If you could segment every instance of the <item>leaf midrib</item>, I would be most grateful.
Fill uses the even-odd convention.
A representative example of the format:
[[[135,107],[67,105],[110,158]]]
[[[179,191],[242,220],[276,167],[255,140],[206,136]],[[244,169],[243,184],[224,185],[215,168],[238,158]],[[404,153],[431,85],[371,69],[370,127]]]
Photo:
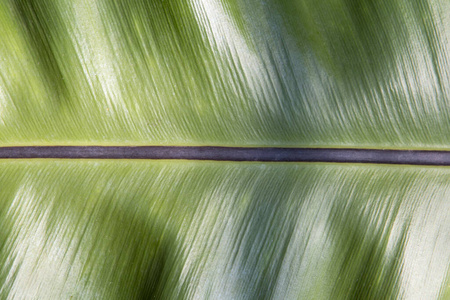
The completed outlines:
[[[132,159],[201,160],[224,161],[248,161],[271,162],[312,162],[390,164],[450,166],[450,151],[404,150],[361,149],[355,148],[294,148],[272,147],[229,147],[207,146],[21,146],[17,147],[0,147],[0,159],[32,159],[39,158],[62,159]]]

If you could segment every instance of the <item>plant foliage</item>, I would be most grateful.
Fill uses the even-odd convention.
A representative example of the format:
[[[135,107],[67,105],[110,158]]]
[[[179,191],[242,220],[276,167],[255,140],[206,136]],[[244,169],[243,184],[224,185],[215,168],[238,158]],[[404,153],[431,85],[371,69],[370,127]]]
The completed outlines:
[[[450,4],[443,0],[266,0],[4,0],[0,2],[0,146],[41,145],[178,145],[423,149],[449,150],[450,136],[449,20]],[[126,160],[0,160],[0,299],[450,299],[450,168],[442,167],[307,163],[269,163]]]

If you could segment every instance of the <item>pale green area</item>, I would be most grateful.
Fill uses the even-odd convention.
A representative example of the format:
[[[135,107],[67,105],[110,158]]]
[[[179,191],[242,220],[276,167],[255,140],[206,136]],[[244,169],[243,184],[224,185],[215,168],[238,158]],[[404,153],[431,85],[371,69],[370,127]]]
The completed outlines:
[[[354,0],[173,0],[169,1],[153,0],[3,0],[0,6],[0,145],[107,144],[271,146],[410,148],[432,148],[447,149],[450,141],[449,88],[449,3],[444,0],[390,1]]]
[[[123,161],[13,160],[0,162],[0,252],[0,294],[2,299],[167,299],[437,299],[440,292],[445,296],[450,255],[449,243],[450,223],[450,170],[443,168],[315,164],[283,164],[147,161]]]
[[[412,148],[448,149],[450,143],[449,78],[450,3],[445,0],[245,0],[1,0],[0,5],[0,145],[192,145]],[[2,160],[0,164],[0,299],[434,299],[450,299],[450,168],[314,164],[229,163],[165,161]]]

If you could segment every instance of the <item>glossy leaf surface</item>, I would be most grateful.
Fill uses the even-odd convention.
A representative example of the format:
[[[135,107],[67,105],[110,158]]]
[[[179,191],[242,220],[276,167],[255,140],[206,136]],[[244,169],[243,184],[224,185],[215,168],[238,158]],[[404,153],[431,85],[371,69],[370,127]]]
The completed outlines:
[[[0,2],[0,146],[39,145],[180,145],[421,149],[450,149],[449,86],[449,3],[444,0],[267,0],[4,0]],[[0,299],[450,299],[450,168],[444,167],[395,166],[354,164],[271,163],[105,160],[0,160]]]
[[[447,148],[449,141],[449,95],[448,24],[449,9],[447,1],[375,1],[335,0],[331,1],[289,0],[278,1],[160,0],[95,1],[69,0],[5,0],[0,4],[1,24],[0,69],[0,141],[3,145],[34,144],[117,144],[302,146],[400,148]]]
[[[2,161],[0,181],[3,244],[1,259],[2,298],[19,299],[149,299],[153,297],[164,299],[197,298],[226,299],[378,299],[411,298],[434,299],[446,292],[446,280],[450,255],[448,248],[450,227],[449,170],[444,168],[377,166],[347,166],[324,164],[283,164],[147,161],[38,161]]]

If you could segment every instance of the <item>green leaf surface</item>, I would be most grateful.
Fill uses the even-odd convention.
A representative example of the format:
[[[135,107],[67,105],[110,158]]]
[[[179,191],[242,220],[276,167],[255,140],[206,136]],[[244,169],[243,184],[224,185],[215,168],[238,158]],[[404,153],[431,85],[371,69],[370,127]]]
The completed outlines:
[[[0,182],[2,243],[0,278],[3,282],[0,294],[3,299],[145,299],[270,299],[385,299],[406,298],[435,299],[446,292],[445,281],[450,261],[449,241],[450,217],[449,186],[450,170],[446,168],[313,164],[299,164],[145,161],[101,161],[38,160],[0,162]]]
[[[450,3],[446,0],[93,0],[1,0],[0,5],[0,147],[27,145],[177,145],[423,149],[450,150],[450,80],[449,41]],[[22,160],[0,160],[0,299],[450,299],[450,167],[393,166],[353,164],[209,162],[130,160]]]
[[[106,144],[289,146],[402,148],[432,148],[447,149],[450,141],[449,102],[448,17],[450,4],[444,0],[391,1],[353,0],[284,0],[280,1],[232,0],[114,0],[4,0],[0,5],[0,58],[0,141],[1,145]]]

